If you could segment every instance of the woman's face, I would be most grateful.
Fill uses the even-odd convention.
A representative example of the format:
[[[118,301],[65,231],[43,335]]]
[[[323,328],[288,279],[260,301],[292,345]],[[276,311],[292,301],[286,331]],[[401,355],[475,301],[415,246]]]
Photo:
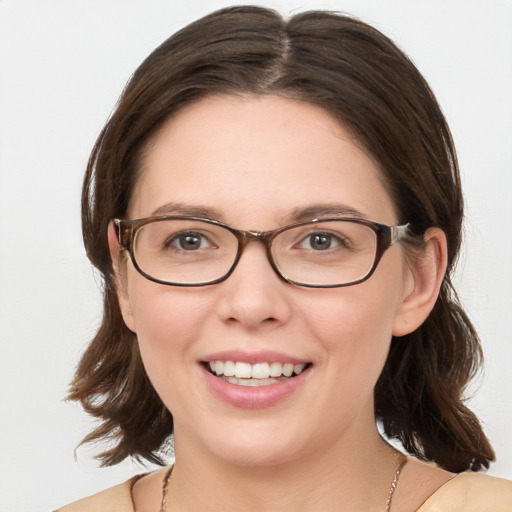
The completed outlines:
[[[125,322],[137,335],[143,360],[152,383],[175,419],[176,453],[207,454],[237,463],[261,465],[289,461],[314,451],[331,449],[338,443],[362,443],[368,433],[374,433],[373,388],[385,362],[390,341],[402,314],[401,306],[413,284],[400,243],[388,249],[371,279],[358,285],[328,289],[304,288],[285,283],[272,271],[263,244],[250,242],[233,274],[223,283],[195,288],[166,286],[144,279],[128,261],[120,297]],[[390,225],[398,223],[395,208],[382,181],[377,164],[355,143],[350,134],[323,110],[308,103],[271,96],[225,97],[206,98],[182,110],[163,127],[149,148],[128,212],[131,219],[161,214],[202,214],[244,230],[271,230],[291,223],[298,217],[342,216],[350,209],[371,220]],[[213,375],[207,368],[210,361],[230,361],[241,363],[240,372],[255,363],[307,364],[301,375],[283,379],[270,385],[240,386]]]

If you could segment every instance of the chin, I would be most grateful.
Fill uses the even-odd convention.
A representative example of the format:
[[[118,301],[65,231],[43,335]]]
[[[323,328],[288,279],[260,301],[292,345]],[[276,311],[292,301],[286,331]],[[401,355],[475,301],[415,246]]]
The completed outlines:
[[[214,456],[230,464],[243,467],[258,467],[262,468],[281,465],[307,455],[305,452],[312,446],[307,439],[307,435],[301,428],[300,432],[293,423],[298,423],[293,420],[286,425],[252,420],[254,421],[235,421],[223,428],[221,421],[215,429],[210,431],[207,437],[203,442]]]

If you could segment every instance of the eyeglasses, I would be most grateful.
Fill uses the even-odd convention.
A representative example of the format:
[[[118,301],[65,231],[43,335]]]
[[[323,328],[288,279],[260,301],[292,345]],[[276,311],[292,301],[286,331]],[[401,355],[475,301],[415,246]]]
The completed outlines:
[[[262,242],[265,246],[268,259],[276,274],[285,281],[299,286],[321,288],[341,287],[363,282],[371,276],[385,251],[406,236],[409,224],[389,226],[357,218],[326,218],[297,223],[266,232],[237,230],[218,221],[204,218],[179,216],[161,216],[130,220],[114,219],[119,243],[130,255],[133,264],[139,273],[151,281],[171,286],[203,286],[219,283],[227,279],[234,270],[247,244],[254,241]]]

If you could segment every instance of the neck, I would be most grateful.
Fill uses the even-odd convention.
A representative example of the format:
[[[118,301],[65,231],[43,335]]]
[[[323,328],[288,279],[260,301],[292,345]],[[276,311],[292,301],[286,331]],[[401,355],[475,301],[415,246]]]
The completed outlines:
[[[286,460],[278,463],[254,465],[234,464],[218,457],[207,451],[200,456],[187,452],[188,443],[180,444],[179,433],[176,439],[176,463],[169,491],[170,498],[167,512],[180,510],[195,511],[218,511],[219,507],[230,510],[245,511],[259,510],[263,512],[279,510],[313,512],[333,509],[333,502],[337,512],[358,510],[379,511],[383,510],[399,460],[396,453],[380,436],[375,427],[369,436],[345,436],[325,451],[317,450],[299,458]]]

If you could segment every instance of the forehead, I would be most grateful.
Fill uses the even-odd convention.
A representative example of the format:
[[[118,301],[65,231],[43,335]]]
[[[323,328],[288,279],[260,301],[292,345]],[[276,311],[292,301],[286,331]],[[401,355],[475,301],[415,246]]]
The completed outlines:
[[[281,224],[298,210],[321,204],[340,205],[361,212],[363,216],[384,222],[394,222],[394,207],[384,185],[377,165],[343,126],[323,109],[306,102],[267,95],[263,96],[216,96],[203,99],[185,108],[165,123],[149,145],[143,161],[140,178],[135,187],[129,213],[131,217],[143,217],[162,212],[164,205],[175,203],[213,210],[226,222],[247,227],[247,222],[257,218],[271,228]]]

